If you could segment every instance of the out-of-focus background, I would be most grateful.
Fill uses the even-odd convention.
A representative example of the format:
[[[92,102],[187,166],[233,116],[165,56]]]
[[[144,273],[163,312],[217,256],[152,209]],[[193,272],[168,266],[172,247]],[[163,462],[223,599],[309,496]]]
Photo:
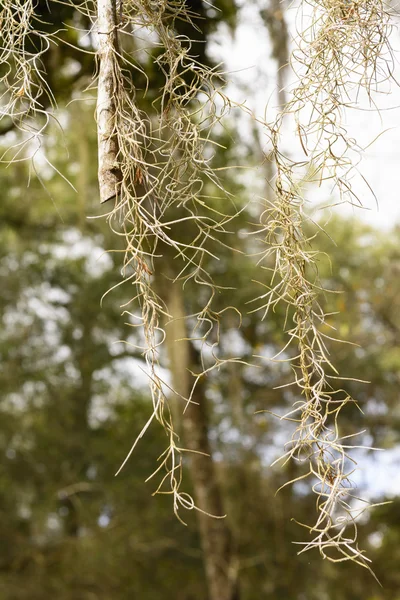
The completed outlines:
[[[155,424],[148,429],[121,475],[113,476],[152,410],[140,352],[118,340],[138,341],[119,308],[132,296],[129,287],[117,287],[100,303],[101,296],[120,281],[121,254],[104,252],[119,246],[104,219],[93,218],[105,212],[98,204],[96,139],[93,100],[85,90],[93,71],[92,58],[65,45],[49,49],[47,66],[59,105],[56,123],[48,130],[33,160],[0,167],[0,296],[2,327],[0,333],[0,452],[0,600],[202,600],[207,598],[200,533],[194,511],[185,514],[186,528],[174,517],[169,495],[152,497],[157,482],[145,482],[165,447],[165,433]],[[342,292],[325,298],[339,337],[358,345],[331,344],[331,358],[343,375],[371,383],[349,382],[348,386],[362,411],[352,406],[342,413],[342,435],[364,430],[356,443],[383,448],[384,452],[354,451],[360,468],[351,478],[360,495],[377,502],[392,501],[369,512],[359,521],[359,545],[366,550],[382,588],[365,569],[349,563],[332,564],[311,551],[298,557],[295,541],[304,541],[308,533],[292,520],[308,523],[315,510],[315,497],[301,481],[274,494],[283,483],[302,474],[295,465],[269,466],[284,450],[288,426],[261,410],[284,413],[296,399],[293,388],[275,389],[291,380],[286,364],[267,361],[286,344],[283,312],[278,310],[262,322],[258,313],[250,313],[247,302],[259,293],[256,259],[251,254],[253,238],[245,235],[261,208],[260,197],[271,193],[267,180],[273,173],[264,156],[268,149],[262,133],[234,114],[217,134],[226,151],[216,150],[215,165],[250,164],[250,171],[228,170],[224,184],[236,195],[238,206],[248,206],[235,224],[242,255],[222,247],[220,260],[208,264],[219,286],[235,287],[236,304],[244,316],[241,329],[233,313],[222,320],[221,349],[250,362],[253,355],[264,356],[256,370],[239,363],[209,374],[199,391],[207,408],[207,430],[231,539],[237,556],[237,597],[241,600],[400,600],[400,403],[400,250],[395,201],[381,203],[384,219],[333,211],[317,246],[331,258],[320,261],[320,277],[325,286]],[[282,87],[293,18],[278,1],[236,3],[219,0],[213,9],[207,2],[189,2],[202,15],[200,40],[193,52],[209,61],[227,60],[231,74],[233,92],[257,107],[262,91],[271,111],[285,96],[275,92]],[[146,40],[138,36],[139,58],[149,76],[149,92],[138,100],[149,106],[159,93],[159,74],[151,68],[151,57],[145,52]],[[386,176],[380,167],[379,195],[397,198],[399,171],[391,161]],[[73,22],[69,8],[53,3],[49,23]],[[198,292],[187,285],[184,299],[189,314],[200,310]],[[12,127],[0,136],[0,152],[19,141]],[[86,49],[93,40],[74,40]],[[168,359],[160,356],[168,380]],[[136,72],[138,91],[146,86]],[[190,492],[190,469],[184,476]],[[59,172],[75,186],[75,192]],[[371,179],[379,178],[371,168]]]

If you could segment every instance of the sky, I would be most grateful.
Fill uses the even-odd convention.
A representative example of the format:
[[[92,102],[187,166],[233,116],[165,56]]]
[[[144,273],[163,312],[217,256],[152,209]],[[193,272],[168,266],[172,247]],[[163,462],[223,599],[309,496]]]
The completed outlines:
[[[360,167],[376,197],[361,183],[359,192],[364,208],[340,207],[339,211],[348,215],[353,214],[371,224],[384,229],[389,228],[400,221],[400,86],[393,82],[390,86],[386,85],[382,94],[377,95],[375,99],[380,109],[380,114],[370,109],[367,102],[362,103],[359,110],[348,110],[344,117],[350,134],[364,147],[380,136],[365,153]],[[229,80],[228,95],[241,102],[245,100],[247,105],[259,115],[263,116],[266,110],[267,120],[272,121],[276,112],[276,63],[270,58],[271,50],[266,30],[255,3],[242,0],[237,29],[234,38],[224,26],[215,35],[211,51],[214,57],[225,64]],[[295,35],[295,27],[297,10],[294,4],[285,3],[287,7],[287,19],[291,35]],[[400,32],[395,26],[391,36],[391,45],[400,58]],[[397,57],[393,76],[400,81],[400,65]],[[294,78],[288,73],[287,88],[289,91]],[[259,1],[260,7],[266,3]]]

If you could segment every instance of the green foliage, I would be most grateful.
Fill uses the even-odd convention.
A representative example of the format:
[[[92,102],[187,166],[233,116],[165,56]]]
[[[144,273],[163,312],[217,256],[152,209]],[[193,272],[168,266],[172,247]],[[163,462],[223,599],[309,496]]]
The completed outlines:
[[[2,540],[0,588],[4,600],[44,599],[139,598],[193,599],[206,597],[199,534],[194,518],[184,528],[172,517],[167,496],[149,500],[154,483],[143,483],[164,446],[164,434],[154,425],[140,443],[128,468],[115,479],[114,472],[151,411],[144,377],[131,363],[140,364],[142,357],[134,348],[112,343],[124,337],[133,341],[132,332],[119,317],[119,305],[126,300],[126,289],[117,287],[99,309],[100,296],[118,281],[119,254],[109,254],[97,261],[109,243],[109,233],[100,220],[82,219],[82,213],[97,214],[94,165],[83,160],[94,153],[94,136],[90,126],[91,108],[84,113],[69,113],[67,133],[74,140],[78,170],[69,173],[78,189],[86,188],[86,207],[76,205],[74,191],[53,172],[45,182],[54,204],[35,178],[27,189],[25,167],[1,172],[1,185],[6,191],[1,207],[1,272],[4,283],[0,296],[3,328],[0,338],[2,399],[1,406],[0,528]],[[396,548],[399,538],[395,506],[378,508],[360,529],[361,544],[380,539],[368,548],[385,591],[381,593],[369,578],[346,566],[339,569],[320,562],[318,556],[296,557],[291,541],[300,540],[298,528],[289,520],[295,512],[299,520],[306,520],[314,504],[307,489],[299,483],[274,495],[279,486],[302,473],[293,465],[281,470],[266,468],[278,452],[283,426],[269,415],[253,413],[266,407],[274,412],[292,404],[293,391],[272,389],[290,380],[287,368],[262,361],[262,369],[235,365],[207,378],[205,392],[214,409],[210,431],[240,564],[240,593],[244,600],[290,598],[349,600],[360,597],[397,600]],[[354,353],[354,346],[333,344],[331,352],[339,367],[351,371],[357,368],[359,379],[372,379],[372,385],[352,384],[352,392],[363,410],[375,443],[391,446],[398,440],[398,424],[386,415],[396,407],[397,395],[396,338],[398,293],[394,276],[399,258],[396,238],[339,218],[330,223],[329,230],[337,244],[322,235],[319,246],[333,257],[332,264],[321,256],[319,274],[326,287],[343,290],[346,294],[327,294],[328,312],[341,311],[330,323],[363,347],[362,361]],[[247,304],[257,290],[253,260],[223,248],[218,262],[210,260],[209,266],[220,285],[238,288],[239,307],[244,314],[243,327],[238,331],[236,314],[225,313],[222,322],[222,347],[228,356],[240,348],[241,358],[250,359],[252,354],[273,354],[283,346],[282,311],[261,324]],[[61,170],[67,160],[55,130],[47,148],[52,161]],[[353,432],[355,423],[366,426],[355,409],[343,423],[344,431]],[[191,312],[198,310],[199,299],[189,286],[187,300]],[[216,309],[224,307],[222,294],[216,296]],[[376,401],[387,412],[373,412]],[[252,238],[241,236],[243,250]],[[243,215],[244,230],[250,216]],[[353,580],[354,593],[347,582]]]

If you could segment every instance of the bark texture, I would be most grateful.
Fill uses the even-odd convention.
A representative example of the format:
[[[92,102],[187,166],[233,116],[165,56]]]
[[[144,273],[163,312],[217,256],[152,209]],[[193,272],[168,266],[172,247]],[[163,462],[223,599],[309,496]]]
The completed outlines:
[[[98,54],[99,66],[97,112],[98,148],[98,174],[101,204],[118,196],[122,178],[122,174],[118,162],[119,151],[116,124],[116,99],[118,91],[116,75],[118,44],[116,7],[114,0],[98,0]]]
[[[190,470],[194,488],[196,505],[209,514],[219,516],[224,515],[223,504],[214,462],[212,458],[208,434],[209,428],[209,419],[207,411],[207,400],[204,393],[204,388],[200,381],[194,393],[193,401],[181,415],[184,447],[197,453],[190,454]],[[215,519],[198,511],[198,518],[210,600],[238,600],[237,577],[234,554],[232,550],[232,537],[227,519]],[[189,372],[190,367],[197,372],[199,368],[196,353],[190,341],[186,339],[187,335],[182,290],[179,284],[169,284],[165,297],[169,312],[174,319],[166,325],[166,342],[174,388],[185,397],[189,395],[193,379]]]

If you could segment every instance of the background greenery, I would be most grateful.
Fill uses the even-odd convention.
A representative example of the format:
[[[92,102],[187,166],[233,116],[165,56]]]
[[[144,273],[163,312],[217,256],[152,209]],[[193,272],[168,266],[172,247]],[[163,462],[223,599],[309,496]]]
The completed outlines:
[[[156,482],[145,482],[164,447],[163,432],[154,424],[145,435],[124,471],[115,479],[114,474],[151,411],[139,353],[115,340],[137,341],[133,331],[120,315],[120,307],[130,296],[130,290],[118,286],[100,303],[101,296],[120,281],[121,256],[103,250],[118,249],[104,219],[87,219],[100,215],[96,177],[96,143],[92,101],[62,105],[73,88],[78,96],[92,74],[93,64],[82,62],[75,78],[50,66],[54,75],[53,88],[61,106],[62,130],[54,124],[35,159],[38,178],[27,161],[0,170],[0,248],[1,303],[0,360],[1,417],[0,446],[0,599],[13,600],[58,598],[62,600],[127,599],[199,600],[207,598],[199,533],[195,514],[186,514],[187,528],[174,518],[169,496],[151,497]],[[306,522],[315,505],[311,493],[300,482],[274,495],[282,483],[302,473],[292,465],[270,468],[271,461],[281,453],[286,427],[266,413],[254,414],[261,409],[283,412],[295,399],[290,389],[274,389],[291,378],[284,365],[261,360],[258,369],[230,365],[205,379],[203,392],[210,410],[209,436],[238,558],[240,599],[364,600],[400,600],[400,499],[376,509],[360,523],[360,545],[367,550],[383,588],[364,570],[351,564],[330,564],[314,553],[298,556],[293,541],[304,540],[304,531],[290,519]],[[398,399],[400,359],[400,252],[398,227],[383,233],[356,221],[335,216],[327,226],[329,236],[319,235],[318,245],[332,260],[321,258],[320,275],[325,287],[343,291],[326,297],[338,335],[359,345],[332,344],[333,361],[342,373],[371,383],[349,383],[364,415],[355,407],[347,409],[342,434],[364,429],[363,442],[395,451],[399,444],[400,418]],[[249,301],[257,290],[255,258],[220,249],[220,261],[208,265],[219,285],[236,287],[236,304],[244,316],[241,330],[232,314],[223,319],[221,348],[239,352],[243,359],[256,355],[271,356],[285,345],[284,316],[278,311],[261,322],[258,314],[249,314]],[[234,31],[236,10],[233,3],[221,3],[222,13],[207,12],[204,3],[192,3],[202,13],[204,37],[196,47],[204,59],[208,37],[224,19]],[[233,121],[220,136],[228,150],[214,158],[218,164],[233,163],[243,151]],[[252,195],[241,179],[230,175],[226,182],[244,207]],[[372,499],[385,500],[384,490],[367,476],[357,481]],[[185,301],[192,314],[199,310],[199,297],[188,285]],[[154,71],[148,96],[138,101],[150,103],[157,96],[158,76]],[[44,154],[76,187],[78,194],[42,160]],[[244,210],[236,227],[245,232],[254,216]],[[58,66],[82,59],[63,49]],[[235,245],[251,253],[252,238],[242,235]],[[261,152],[256,141],[249,150],[249,161],[257,163]],[[4,149],[17,139],[12,130],[0,137]],[[366,472],[378,459],[364,453],[361,461]],[[73,16],[53,13],[54,25]]]

